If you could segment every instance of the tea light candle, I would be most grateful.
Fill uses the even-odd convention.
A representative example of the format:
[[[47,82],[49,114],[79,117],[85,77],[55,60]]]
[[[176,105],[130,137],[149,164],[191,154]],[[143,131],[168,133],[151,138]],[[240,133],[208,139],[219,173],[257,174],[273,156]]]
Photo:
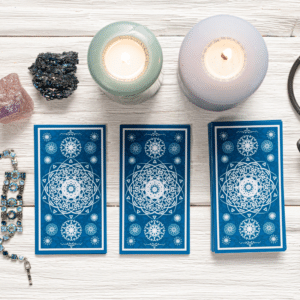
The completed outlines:
[[[88,53],[88,64],[91,75],[105,93],[113,100],[126,104],[136,104],[148,99],[154,95],[160,87],[162,82],[162,67],[163,59],[161,47],[158,41],[151,31],[145,27],[136,23],[130,22],[119,22],[108,25],[98,32],[91,42]]]
[[[194,26],[185,38],[180,49],[178,75],[179,83],[184,93],[190,101],[202,108],[214,111],[221,111],[234,107],[246,99],[255,92],[262,82],[266,74],[268,67],[268,53],[266,45],[262,37],[256,29],[251,24],[244,20],[237,17],[226,15],[220,15],[205,19]]]

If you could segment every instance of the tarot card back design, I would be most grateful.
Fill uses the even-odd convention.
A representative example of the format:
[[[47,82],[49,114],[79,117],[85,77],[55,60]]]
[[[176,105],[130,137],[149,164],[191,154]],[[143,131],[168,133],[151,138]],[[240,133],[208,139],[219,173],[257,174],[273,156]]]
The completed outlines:
[[[239,252],[284,251],[286,247],[284,203],[283,183],[282,140],[282,121],[253,121],[251,122],[222,122],[209,124],[211,180],[212,208],[212,252]]]
[[[35,125],[35,182],[36,204],[36,254],[71,254],[106,253],[106,199],[105,164],[105,125]]]
[[[159,125],[155,126],[145,125],[122,125],[121,129],[120,180],[120,254],[169,254],[189,254],[189,161],[190,135],[189,126],[185,125]]]

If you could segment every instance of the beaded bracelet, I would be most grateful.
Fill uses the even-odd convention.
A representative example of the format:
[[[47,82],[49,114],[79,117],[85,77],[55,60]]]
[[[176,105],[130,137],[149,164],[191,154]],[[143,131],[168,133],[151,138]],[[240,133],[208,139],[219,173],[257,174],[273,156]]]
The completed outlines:
[[[29,285],[32,285],[32,281],[30,272],[31,266],[27,258],[23,256],[19,256],[16,254],[11,254],[4,248],[3,243],[7,241],[13,237],[16,232],[21,233],[23,230],[22,224],[23,210],[23,194],[25,183],[26,173],[17,171],[18,164],[14,150],[6,150],[0,155],[0,159],[5,158],[10,158],[12,163],[13,171],[9,171],[5,172],[5,177],[4,184],[2,188],[1,203],[1,220],[2,218],[1,227],[1,232],[5,234],[0,238],[0,250],[5,258],[11,259],[13,261],[19,260],[20,262],[24,262],[24,267],[27,273]],[[8,193],[19,193],[15,198],[8,196]]]

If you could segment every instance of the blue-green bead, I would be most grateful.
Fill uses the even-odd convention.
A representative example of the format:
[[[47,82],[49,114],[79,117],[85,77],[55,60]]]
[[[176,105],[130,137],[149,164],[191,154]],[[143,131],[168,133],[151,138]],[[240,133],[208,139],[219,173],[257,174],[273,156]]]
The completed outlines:
[[[9,190],[13,192],[16,192],[18,189],[18,185],[15,183],[11,183],[9,186]]]
[[[17,260],[17,258],[18,258],[16,254],[12,254],[11,257],[12,260]]]

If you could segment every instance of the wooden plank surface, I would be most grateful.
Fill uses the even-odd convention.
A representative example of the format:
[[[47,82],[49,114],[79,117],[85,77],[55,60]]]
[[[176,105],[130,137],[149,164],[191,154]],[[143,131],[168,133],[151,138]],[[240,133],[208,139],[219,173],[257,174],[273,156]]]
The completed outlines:
[[[25,232],[21,235],[14,238],[7,247],[18,253],[22,253],[31,259],[32,269],[33,286],[28,288],[27,279],[22,264],[0,259],[1,289],[1,299],[6,300],[29,299],[33,300],[46,299],[183,299],[234,299],[238,300],[249,299],[265,300],[270,299],[299,299],[300,258],[299,243],[300,225],[299,221],[300,207],[286,207],[288,252],[282,253],[214,254],[210,252],[210,207],[192,207],[191,212],[191,255],[118,255],[118,248],[119,239],[118,228],[119,208],[109,207],[108,212],[108,253],[104,255],[68,255],[34,256],[34,226],[34,208],[25,208],[24,219]]]
[[[65,1],[61,0],[20,0],[8,1],[2,0],[0,15],[2,36],[92,36],[101,28],[112,22],[127,20],[136,22],[148,26],[156,35],[171,36],[185,35],[191,27],[204,18],[219,14],[229,14],[241,17],[252,23],[264,36],[285,36],[298,35],[300,28],[298,20],[300,11],[299,2],[295,0],[282,0],[270,1],[253,0],[249,1],[237,0],[230,1],[226,0],[191,0],[187,1],[177,0],[156,0],[152,1],[142,0],[131,1],[125,0],[114,1],[80,0]]]
[[[112,1],[80,0],[22,0],[8,1],[0,0],[0,78],[12,72],[18,73],[22,83],[34,100],[35,110],[31,118],[22,122],[5,125],[0,124],[0,148],[14,148],[18,154],[20,169],[29,172],[25,190],[24,233],[17,236],[7,244],[7,249],[13,252],[26,255],[32,263],[33,286],[29,288],[24,270],[21,264],[0,259],[0,299],[153,299],[299,299],[300,252],[299,248],[300,214],[300,155],[295,145],[300,136],[299,116],[294,112],[289,102],[286,89],[288,73],[294,61],[300,54],[300,6],[298,0],[253,0],[249,1],[235,0],[152,0],[116,0]],[[258,120],[263,119],[282,119],[284,126],[284,159],[287,237],[288,250],[284,253],[229,254],[219,255],[210,253],[210,208],[207,127],[208,122],[220,120]],[[107,124],[108,255],[78,255],[34,256],[34,207],[33,124]],[[119,200],[119,124],[192,124],[191,171],[191,254],[187,256],[171,255],[135,255],[119,256],[118,247]],[[261,87],[249,100],[232,110],[220,113],[208,112],[197,108],[184,97],[178,86],[176,77],[178,54],[183,37],[198,21],[217,14],[231,14],[249,20],[265,38],[270,56],[268,73]],[[164,83],[158,94],[152,99],[138,106],[125,106],[112,102],[101,92],[89,74],[86,61],[87,49],[93,35],[106,24],[121,20],[135,21],[147,26],[157,35],[163,49],[164,59]],[[80,83],[77,91],[67,100],[46,102],[32,86],[28,68],[40,52],[61,52],[70,50],[79,52],[80,62],[77,73]],[[298,72],[295,81],[295,93],[300,100],[300,77]],[[4,166],[9,168],[9,162],[1,163],[0,181],[2,181]]]

